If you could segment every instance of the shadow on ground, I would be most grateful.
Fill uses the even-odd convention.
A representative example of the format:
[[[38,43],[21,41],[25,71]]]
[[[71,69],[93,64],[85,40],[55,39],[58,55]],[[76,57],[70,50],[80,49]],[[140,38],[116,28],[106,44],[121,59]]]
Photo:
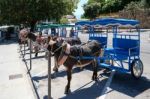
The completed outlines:
[[[35,59],[45,58],[45,54],[44,56],[37,56],[36,58],[34,55],[31,59]],[[30,60],[30,58],[24,60],[28,61]]]
[[[61,70],[63,71],[58,71],[60,72],[56,73],[51,74],[51,78],[54,79],[58,77],[63,77],[67,75],[65,70]],[[81,72],[85,70],[89,70],[92,71],[92,70],[91,66],[87,66],[83,68],[85,69],[83,70],[82,70],[79,68],[74,68],[72,72],[72,74]],[[47,79],[48,77],[48,75],[43,75],[45,76],[36,76],[32,77],[32,81],[33,80],[37,82],[41,81],[39,80]],[[100,70],[101,70],[101,69],[100,68]],[[105,75],[106,77],[106,74]],[[100,76],[101,76],[101,75],[100,74]],[[108,76],[108,75],[107,74],[107,76]],[[91,77],[92,77],[92,76],[91,75]]]
[[[81,87],[77,89],[74,91],[73,91],[67,95],[59,98],[60,99],[95,99],[100,96],[100,94],[105,83],[106,83],[107,79],[102,79],[104,80],[97,80],[99,81],[92,83],[94,82],[92,81],[91,81],[87,83]],[[86,86],[89,84],[90,84],[93,83],[91,86],[87,88],[83,88]],[[48,96],[47,95],[42,98],[44,99],[48,99]]]
[[[4,45],[15,44],[17,43],[17,40],[6,40],[2,42],[1,40],[0,45]]]
[[[145,78],[147,77],[142,77],[139,79],[138,80],[133,78],[131,74],[128,74],[116,73],[114,77],[110,87],[111,89],[127,95],[133,97],[135,97],[140,94],[149,89],[150,89],[150,79]]]

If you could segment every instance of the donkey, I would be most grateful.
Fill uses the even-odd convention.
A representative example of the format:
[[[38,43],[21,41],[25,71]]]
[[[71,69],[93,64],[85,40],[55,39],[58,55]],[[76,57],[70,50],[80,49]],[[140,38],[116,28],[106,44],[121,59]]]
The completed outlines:
[[[18,42],[20,46],[20,50],[22,48],[22,44],[27,44],[27,38],[26,37],[29,32],[30,31],[26,28],[22,29],[21,29],[19,33],[19,35]]]
[[[55,73],[58,72],[59,65],[58,64],[58,58],[60,54],[60,50],[61,52],[63,42],[66,42],[70,44],[71,45],[77,45],[81,44],[81,42],[80,38],[76,37],[77,38],[66,37],[68,38],[58,37],[54,36],[53,38],[52,36],[48,46],[48,50],[52,52],[54,57],[55,62],[55,66],[54,66],[53,70]]]
[[[38,36],[32,33],[28,33],[27,35],[27,39],[28,38],[34,42],[34,43],[35,57],[37,57],[40,47],[41,48],[45,49],[46,52],[48,44],[48,43],[50,40],[50,36],[46,37],[43,37],[41,33],[40,32]]]
[[[98,41],[92,40],[92,41],[85,43],[87,44],[81,45],[76,45],[70,46],[70,44],[66,43],[61,45],[61,47],[58,51],[57,49],[58,59],[58,65],[62,65],[62,64],[66,67],[67,71],[67,78],[68,82],[65,88],[65,94],[68,94],[70,91],[70,84],[72,77],[72,70],[73,66],[75,66],[82,67],[92,63],[93,65],[93,73],[92,80],[97,80],[97,57],[100,55],[101,51],[101,45]],[[88,57],[89,58],[84,58],[84,57]],[[58,43],[57,47],[59,45]],[[56,42],[55,45],[56,47]]]

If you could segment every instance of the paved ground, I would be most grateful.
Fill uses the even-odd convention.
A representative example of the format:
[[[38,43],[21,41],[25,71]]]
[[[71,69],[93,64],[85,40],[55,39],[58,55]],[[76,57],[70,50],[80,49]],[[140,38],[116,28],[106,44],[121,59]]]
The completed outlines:
[[[57,77],[51,80],[51,82],[52,98],[57,99],[84,99],[82,98],[89,99],[94,99],[99,97],[101,99],[105,99],[103,98],[110,99],[118,99],[121,97],[120,96],[125,98],[135,98],[139,99],[142,97],[145,99],[149,99],[150,82],[149,84],[150,74],[150,69],[149,64],[150,64],[149,60],[150,56],[150,46],[148,46],[150,43],[148,40],[149,35],[149,31],[143,31],[141,37],[141,58],[144,64],[144,72],[142,78],[137,81],[132,78],[130,74],[114,73],[114,77],[113,75],[111,80],[110,78],[110,74],[107,75],[103,73],[104,72],[100,69],[98,73],[100,74],[98,75],[103,75],[103,77],[99,76],[99,81],[94,83],[91,79],[92,71],[90,68],[90,66],[82,71],[76,68],[73,71],[73,75],[71,85],[71,93],[67,97],[64,93],[64,88],[66,84],[67,81],[65,69],[63,66],[60,69],[59,73],[56,75]],[[40,99],[47,99],[47,72],[47,61],[44,57],[44,53],[40,53],[38,58],[34,58],[34,54],[33,57],[33,67],[31,71],[32,78],[39,94]],[[88,40],[88,35],[86,34],[80,34],[79,36],[84,43]],[[29,55],[28,53],[25,57],[28,64],[29,66]],[[111,45],[111,41],[112,34],[109,34],[109,45]],[[52,57],[52,68],[54,65],[53,61],[54,62]],[[53,75],[53,70],[52,73]]]
[[[91,78],[92,74],[92,70],[89,66],[82,71],[81,72],[78,68],[74,68],[73,73],[73,75],[71,83],[71,92],[67,97],[64,93],[64,89],[67,81],[65,69],[63,66],[60,68],[59,72],[56,76],[56,78],[52,79],[51,82],[52,98],[55,99],[97,99],[120,99],[120,97],[126,99],[130,99],[134,98],[139,99],[150,99],[150,66],[149,68],[150,60],[149,62],[150,54],[150,41],[148,41],[150,31],[145,31],[141,33],[141,59],[144,65],[144,71],[142,77],[138,80],[134,80],[130,74],[124,74],[117,72],[105,74],[102,69],[99,69],[99,81],[97,82],[92,81]],[[30,71],[31,75],[31,78],[34,83],[37,92],[40,99],[47,99],[47,84],[48,86],[47,79],[47,61],[44,57],[44,53],[40,53],[38,58],[35,58],[33,53],[32,56],[32,70]],[[26,61],[28,68],[29,66],[29,52],[26,47],[25,63]],[[86,42],[89,35],[85,34],[80,34],[79,37],[80,37],[82,41]],[[109,34],[109,45],[111,45],[111,40],[112,34]],[[52,63],[51,65],[53,69],[54,64],[53,57],[52,59]],[[22,65],[23,67],[21,68],[26,68],[24,67],[26,66]],[[13,48],[16,49],[17,51],[17,48]],[[53,70],[52,73],[53,75]]]
[[[0,99],[36,99],[34,94],[33,91],[34,91],[31,85],[31,81],[28,76],[26,72],[26,66],[25,68],[24,61],[23,63],[20,57],[19,59],[18,47],[16,43],[12,42],[8,41],[10,42],[0,44]]]
[[[109,74],[102,74],[103,72],[101,71],[104,71],[100,69],[98,73],[99,74],[99,78],[98,82],[95,82],[91,80],[92,74],[92,70],[91,66],[90,66],[86,68],[82,71],[81,72],[79,68],[74,68],[73,71],[73,75],[71,83],[71,95],[70,93],[67,97],[64,93],[64,89],[67,82],[66,72],[64,67],[62,66],[61,66],[57,75],[56,73],[56,78],[52,79],[51,82],[52,98],[57,99],[81,99],[81,97],[85,99],[92,99],[98,97],[102,90],[109,76]],[[40,53],[39,56],[39,58],[34,58],[34,54],[32,54],[33,57],[32,62],[33,66],[31,71],[32,79],[33,80],[38,92],[40,99],[47,99],[47,91],[48,87],[47,78],[47,61],[44,57],[44,53]],[[25,58],[26,58],[27,65],[29,65],[29,59],[28,61],[29,54],[26,54]],[[53,59],[52,57],[52,69],[54,65]],[[53,75],[53,71],[51,71],[52,73]]]

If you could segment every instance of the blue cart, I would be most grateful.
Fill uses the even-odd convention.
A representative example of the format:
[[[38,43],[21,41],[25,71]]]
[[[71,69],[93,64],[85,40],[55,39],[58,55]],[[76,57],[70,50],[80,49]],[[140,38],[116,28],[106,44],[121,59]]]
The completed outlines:
[[[135,20],[123,19],[105,18],[103,19],[98,19],[92,22],[92,25],[96,25],[98,24],[102,26],[109,27],[111,26],[112,28],[113,37],[112,40],[112,47],[107,47],[104,49],[104,53],[103,57],[99,57],[98,62],[99,66],[107,68],[114,69],[114,70],[122,72],[127,73],[131,72],[134,78],[140,78],[143,72],[143,64],[141,60],[140,59],[140,36],[139,21]],[[134,27],[136,31],[136,33],[118,33],[118,28],[120,27],[125,27],[123,28],[132,27],[132,28]],[[97,36],[93,36],[92,39],[97,39]],[[104,60],[103,63],[99,60]],[[106,61],[107,59],[107,63]]]
[[[107,68],[125,73],[130,73],[132,74],[134,78],[140,78],[143,72],[143,64],[140,58],[140,36],[139,21],[137,20],[122,19],[108,18],[102,18],[104,19],[99,19],[92,21],[84,21],[78,22],[75,24],[77,29],[81,26],[88,26],[89,38],[89,40],[96,40],[100,42],[103,48],[104,53],[103,56],[101,56],[97,58],[99,66],[102,67]],[[96,32],[95,34],[94,27],[96,26],[105,27],[105,28],[109,27],[109,28],[111,27],[113,35],[112,40],[112,47],[108,47],[108,33],[100,33]],[[136,32],[132,33],[118,33],[118,29],[121,27],[126,28],[135,28]],[[91,58],[93,57],[85,57],[85,59]],[[78,33],[77,34],[78,36]]]

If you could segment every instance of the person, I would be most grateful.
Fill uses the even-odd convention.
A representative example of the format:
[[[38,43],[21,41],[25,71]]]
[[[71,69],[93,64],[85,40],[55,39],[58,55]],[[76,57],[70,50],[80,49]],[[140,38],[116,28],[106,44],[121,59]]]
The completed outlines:
[[[74,37],[74,32],[73,28],[71,28],[70,33],[70,37]]]
[[[56,29],[55,28],[51,28],[51,35],[54,36],[56,35]]]
[[[62,32],[61,32],[60,36],[65,37],[66,37],[67,32],[66,28],[62,28]]]

